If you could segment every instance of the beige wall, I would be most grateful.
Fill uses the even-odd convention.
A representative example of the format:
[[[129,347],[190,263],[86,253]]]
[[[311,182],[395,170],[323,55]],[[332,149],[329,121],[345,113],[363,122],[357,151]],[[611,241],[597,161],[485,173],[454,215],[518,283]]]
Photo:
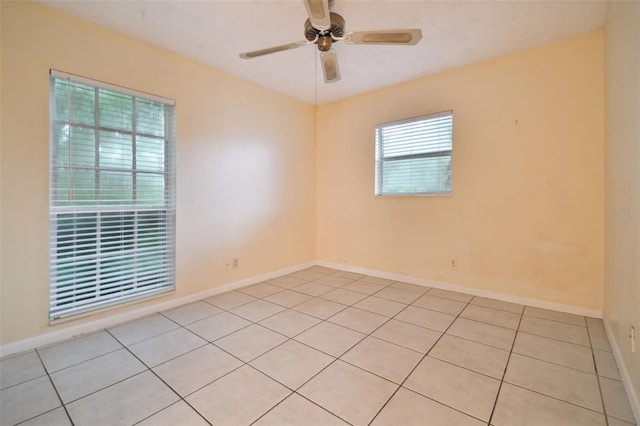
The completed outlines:
[[[635,326],[636,332],[640,334],[640,2],[628,2],[614,1],[609,3],[609,13],[605,29],[606,69],[606,140],[605,265],[604,318],[621,355],[635,392],[636,408],[640,409],[640,355],[640,336],[635,354],[630,352],[629,326]],[[629,396],[633,402],[634,397],[629,391]]]
[[[82,323],[85,319],[53,327],[48,327],[48,129],[49,91],[48,71],[52,68],[175,99],[177,106],[177,288],[174,297],[192,294],[225,283],[313,260],[315,256],[315,187],[313,170],[314,158],[314,107],[263,89],[179,56],[34,3],[2,1],[1,135],[2,141],[2,200],[1,343],[5,344],[51,330]],[[233,257],[240,257],[240,268],[227,272],[223,264]],[[114,311],[122,312],[132,306]]]
[[[602,309],[603,261],[603,136],[603,33],[599,31],[404,84],[319,107],[317,114],[317,255],[322,260],[435,280],[595,310]],[[454,115],[453,195],[448,197],[374,197],[374,126],[379,123],[451,109]]]

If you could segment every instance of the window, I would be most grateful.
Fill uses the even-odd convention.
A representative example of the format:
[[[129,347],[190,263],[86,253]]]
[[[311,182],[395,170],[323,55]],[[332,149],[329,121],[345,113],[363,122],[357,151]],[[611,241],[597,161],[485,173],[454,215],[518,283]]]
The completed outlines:
[[[51,70],[50,80],[51,102],[50,188],[50,295],[49,314],[51,320],[169,291],[174,288],[175,241],[175,118],[173,101]]]
[[[452,155],[452,112],[448,111],[417,118],[377,125],[375,135],[376,150],[375,195],[451,194],[452,189],[451,159]]]

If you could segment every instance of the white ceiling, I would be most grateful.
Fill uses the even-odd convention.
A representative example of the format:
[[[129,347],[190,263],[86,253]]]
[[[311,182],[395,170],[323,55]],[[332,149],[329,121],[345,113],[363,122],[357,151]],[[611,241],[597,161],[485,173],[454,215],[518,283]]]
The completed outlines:
[[[366,46],[334,44],[338,55],[342,78],[338,83],[325,84],[317,59],[317,49],[312,45],[249,60],[239,59],[239,53],[304,39],[303,26],[307,14],[301,0],[257,0],[157,1],[141,0],[119,1],[89,0],[67,1],[41,0],[42,3],[172,51],[253,82],[259,85],[310,103],[322,104],[435,73],[591,31],[602,27],[606,18],[607,0],[572,1],[568,0],[544,1],[517,1],[335,0],[334,10],[346,19],[346,31],[410,28],[421,28],[424,39],[416,46]]]

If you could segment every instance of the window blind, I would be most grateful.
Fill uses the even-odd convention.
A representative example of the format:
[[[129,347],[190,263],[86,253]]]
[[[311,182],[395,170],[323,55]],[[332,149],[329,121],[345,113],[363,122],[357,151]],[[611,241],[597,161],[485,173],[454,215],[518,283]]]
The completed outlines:
[[[169,291],[174,288],[175,251],[175,110],[174,101],[51,70],[50,80],[51,116],[50,171],[50,291],[49,315],[52,320]]]
[[[451,194],[452,184],[451,168],[452,146],[452,110],[412,119],[381,124],[376,127],[375,134],[376,156],[375,179],[375,195]]]

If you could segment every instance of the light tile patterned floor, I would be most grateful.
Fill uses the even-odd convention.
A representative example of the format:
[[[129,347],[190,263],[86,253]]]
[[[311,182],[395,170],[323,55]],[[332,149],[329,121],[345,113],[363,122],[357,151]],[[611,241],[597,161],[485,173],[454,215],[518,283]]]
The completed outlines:
[[[401,425],[586,426],[590,425],[629,426],[635,422],[600,320],[335,270],[318,266],[200,301],[112,328],[1,360],[1,425],[222,425]]]

